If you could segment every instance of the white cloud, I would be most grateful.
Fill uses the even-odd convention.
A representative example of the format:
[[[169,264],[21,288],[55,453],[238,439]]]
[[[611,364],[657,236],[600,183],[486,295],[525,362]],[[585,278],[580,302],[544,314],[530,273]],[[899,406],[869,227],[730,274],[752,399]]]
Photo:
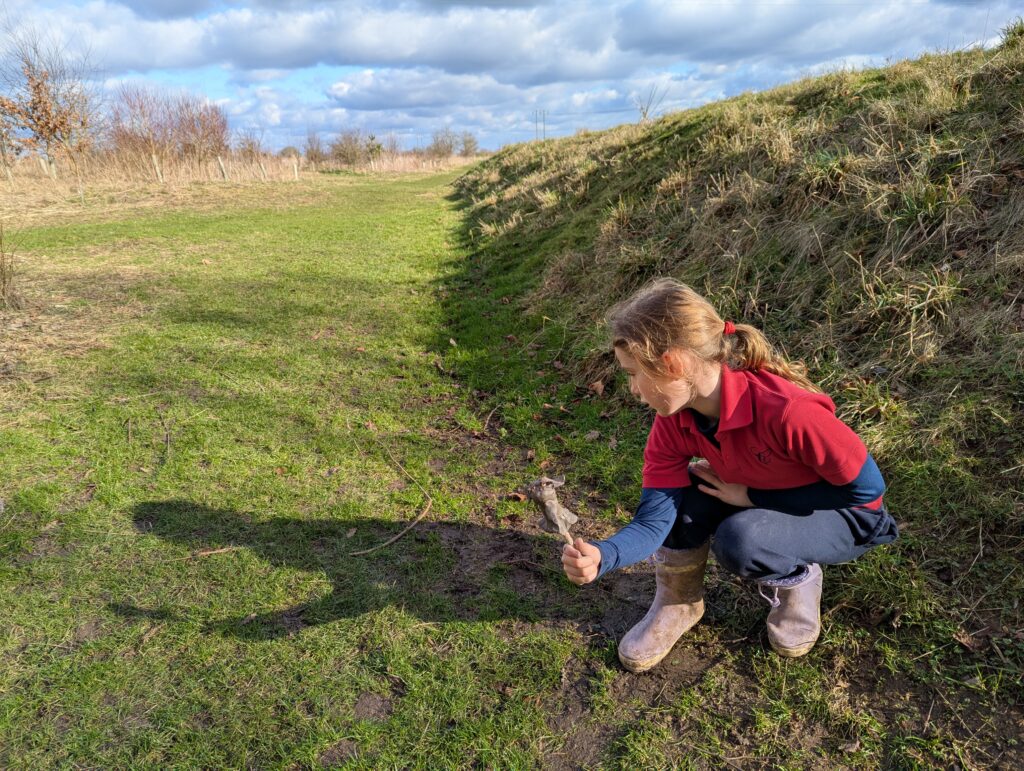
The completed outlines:
[[[329,132],[349,127],[425,134],[444,124],[523,139],[532,136],[534,109],[547,110],[549,132],[570,132],[582,123],[597,127],[635,118],[634,102],[654,90],[665,93],[663,109],[676,109],[840,66],[860,66],[991,38],[1019,11],[1007,0],[985,3],[945,0],[927,2],[729,1],[683,3],[678,0],[611,0],[604,2],[521,0],[63,0],[2,0],[13,19],[53,33],[69,51],[84,45],[115,80],[137,73],[158,72],[163,83],[178,74],[195,89],[196,73],[215,72],[234,125],[267,125],[272,136],[303,136],[307,126]],[[359,71],[340,76],[330,69],[355,66]]]

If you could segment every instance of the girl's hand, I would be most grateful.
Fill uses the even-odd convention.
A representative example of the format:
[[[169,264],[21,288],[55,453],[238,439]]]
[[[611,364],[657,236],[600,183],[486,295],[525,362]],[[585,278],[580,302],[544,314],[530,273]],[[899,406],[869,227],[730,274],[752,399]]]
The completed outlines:
[[[726,503],[743,508],[752,508],[755,504],[748,498],[748,487],[744,485],[724,482],[710,467],[705,461],[690,465],[690,471],[706,481],[707,485],[698,485],[698,489],[721,500]]]
[[[601,558],[600,549],[578,537],[572,546],[565,544],[562,551],[562,560],[563,568],[569,580],[574,584],[581,585],[591,582],[598,576]]]

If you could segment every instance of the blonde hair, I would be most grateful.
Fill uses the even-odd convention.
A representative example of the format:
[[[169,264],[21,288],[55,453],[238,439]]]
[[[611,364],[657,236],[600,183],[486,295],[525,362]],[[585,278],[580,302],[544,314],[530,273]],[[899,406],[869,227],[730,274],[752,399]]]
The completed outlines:
[[[681,349],[687,351],[706,364],[724,363],[735,369],[764,370],[784,378],[808,390],[817,392],[821,390],[808,379],[805,365],[798,361],[791,362],[779,354],[760,331],[748,324],[735,324],[735,333],[724,334],[724,322],[710,303],[687,285],[670,278],[661,278],[653,281],[629,298],[610,309],[607,318],[612,337],[612,348],[620,347],[630,354],[649,375],[664,377],[667,373],[660,356],[670,349]]]

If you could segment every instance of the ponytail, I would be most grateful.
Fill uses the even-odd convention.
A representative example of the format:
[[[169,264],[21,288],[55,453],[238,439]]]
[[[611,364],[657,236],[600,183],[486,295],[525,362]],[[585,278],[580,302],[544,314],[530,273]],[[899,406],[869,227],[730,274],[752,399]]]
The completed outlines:
[[[665,374],[661,358],[663,353],[672,348],[684,349],[706,363],[724,363],[732,368],[754,371],[764,370],[788,380],[807,390],[817,392],[821,390],[808,379],[806,368],[801,361],[791,362],[778,353],[762,333],[753,326],[723,321],[710,303],[691,288],[671,278],[663,278],[654,281],[610,310],[607,318],[612,336],[612,346],[624,348],[646,372],[656,376]]]
[[[822,392],[808,377],[806,366],[800,361],[790,361],[780,354],[757,328],[746,324],[735,324],[735,334],[723,335],[724,361],[734,369],[744,369],[752,371],[764,370],[790,381],[811,392]]]

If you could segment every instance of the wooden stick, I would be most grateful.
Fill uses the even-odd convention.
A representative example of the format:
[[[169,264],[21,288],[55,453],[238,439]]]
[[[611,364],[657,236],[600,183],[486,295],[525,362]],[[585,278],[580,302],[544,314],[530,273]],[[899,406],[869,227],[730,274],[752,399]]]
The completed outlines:
[[[419,522],[423,519],[430,509],[432,504],[432,500],[430,500],[422,511],[405,529],[395,536],[387,541],[375,547],[365,550],[350,552],[350,556],[359,556],[369,554],[387,546],[395,542],[401,538]]]
[[[433,502],[432,498],[425,488],[399,463],[389,449],[374,439],[378,446],[386,452],[393,462],[423,493],[427,499],[427,504],[421,513],[402,531],[397,535],[385,542],[371,549],[353,552],[350,552],[350,556],[359,556],[371,553],[387,546],[397,541],[423,519],[430,509]],[[346,417],[346,425],[351,436],[352,432],[351,425]]]
[[[231,546],[217,549],[203,550],[189,555],[185,557],[166,560],[164,562],[172,562],[188,560],[198,557],[202,557],[234,551],[243,548],[238,546]]]

